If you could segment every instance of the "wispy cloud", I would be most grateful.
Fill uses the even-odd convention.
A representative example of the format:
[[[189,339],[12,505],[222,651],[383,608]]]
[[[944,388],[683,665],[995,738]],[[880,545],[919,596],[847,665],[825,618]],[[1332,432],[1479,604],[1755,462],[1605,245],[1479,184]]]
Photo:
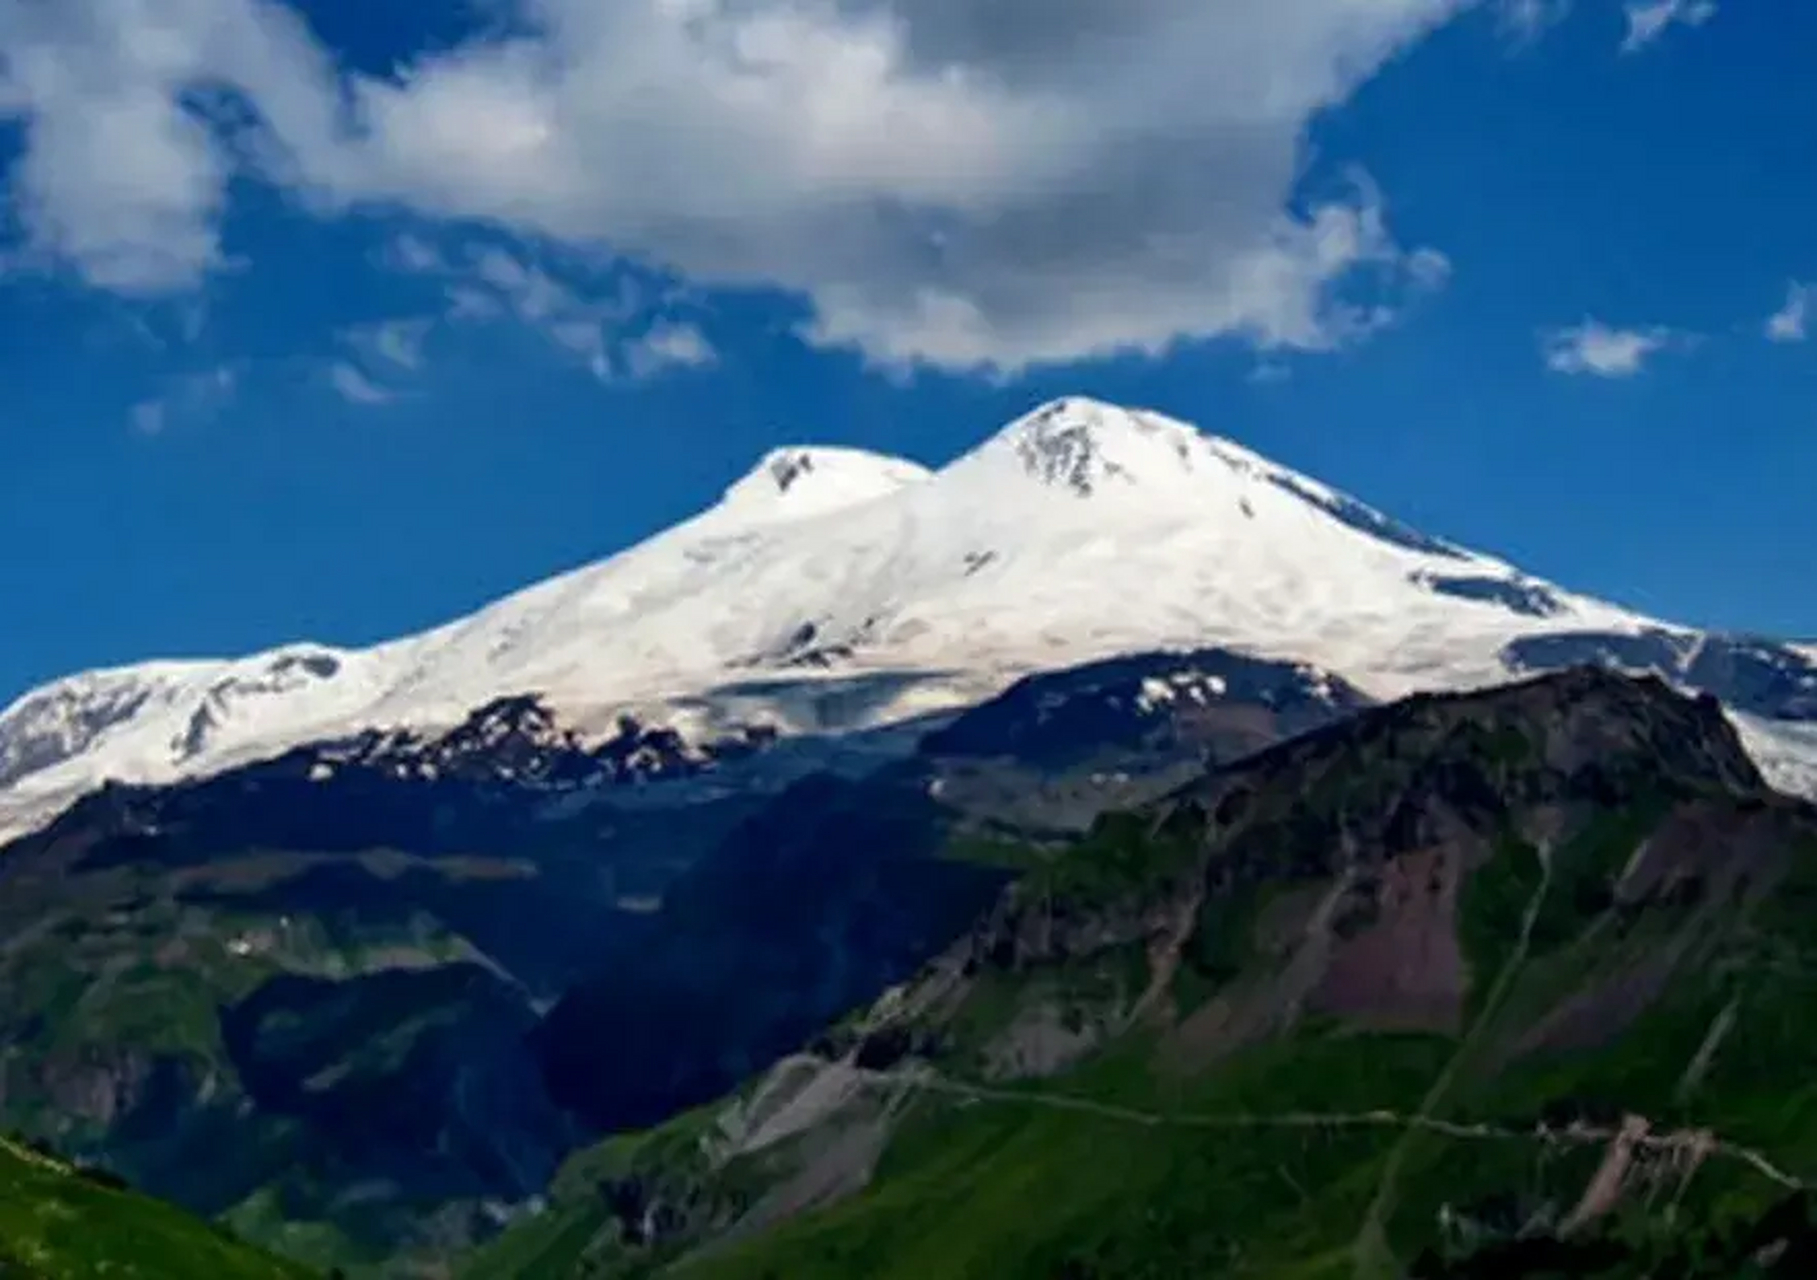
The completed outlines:
[[[382,259],[400,271],[441,280],[445,303],[444,319],[454,323],[489,323],[512,317],[537,332],[565,354],[577,357],[602,380],[611,375],[607,326],[622,322],[634,309],[620,288],[603,299],[588,295],[529,258],[499,243],[470,244],[453,253],[408,233],[393,242]]]
[[[407,272],[422,274],[431,274],[447,271],[447,263],[439,248],[420,236],[406,232],[394,238],[381,253],[381,261]]]
[[[659,323],[625,347],[623,354],[624,365],[631,376],[641,379],[653,377],[671,368],[699,368],[717,362],[717,352],[703,332],[696,325],[666,321]]]
[[[1625,7],[1627,32],[1621,47],[1623,54],[1636,52],[1657,41],[1673,24],[1697,28],[1716,16],[1717,4],[1712,0],[1632,0]]]
[[[1503,36],[1518,48],[1524,48],[1538,41],[1547,31],[1563,22],[1571,12],[1573,0],[1498,0],[1495,11],[1497,24]]]
[[[1817,294],[1817,286],[1793,281],[1788,287],[1788,295],[1782,308],[1767,319],[1764,329],[1766,338],[1778,343],[1797,343],[1805,341],[1808,335],[1808,314],[1813,296]]]
[[[350,403],[363,406],[379,406],[394,403],[399,394],[376,383],[354,364],[346,361],[337,361],[329,367],[328,376],[331,386],[344,399]]]
[[[194,346],[206,331],[209,320],[209,301],[204,294],[188,294],[150,300],[125,300],[118,313],[126,330],[147,347],[160,352],[184,351]]]
[[[1631,377],[1641,372],[1650,357],[1664,350],[1688,342],[1688,337],[1665,327],[1617,328],[1587,317],[1581,324],[1552,330],[1541,336],[1541,348],[1547,367],[1558,373],[1617,379]]]
[[[232,402],[239,387],[240,371],[234,364],[224,364],[210,369],[179,375],[165,380],[159,392],[136,403],[129,412],[129,422],[134,432],[147,436],[159,435],[178,422],[190,423],[208,421],[223,411]]]
[[[167,425],[168,411],[166,403],[159,398],[135,403],[130,412],[130,421],[134,431],[141,435],[152,436],[162,434]]]
[[[420,371],[424,366],[426,342],[436,322],[433,317],[410,317],[384,320],[354,327],[343,335],[346,342],[370,365],[387,365],[411,372]]]
[[[355,326],[339,334],[342,347],[350,354],[332,358],[325,369],[329,385],[348,403],[365,406],[379,406],[394,403],[402,394],[387,383],[399,376],[422,373],[426,362],[426,344],[438,321],[433,317],[387,318]]]
[[[609,270],[590,260],[568,260],[572,255],[554,255],[558,260],[547,260],[530,245],[489,240],[444,247],[414,235],[399,236],[380,257],[392,269],[440,281],[444,299],[443,322],[456,325],[516,322],[540,336],[565,358],[577,362],[603,382],[622,376],[646,377],[663,368],[707,366],[715,361],[714,349],[696,324],[662,312],[677,305],[683,295],[673,285],[653,276],[646,279],[622,266]],[[413,333],[417,353],[428,333]],[[390,348],[402,348],[401,335],[391,335]]]

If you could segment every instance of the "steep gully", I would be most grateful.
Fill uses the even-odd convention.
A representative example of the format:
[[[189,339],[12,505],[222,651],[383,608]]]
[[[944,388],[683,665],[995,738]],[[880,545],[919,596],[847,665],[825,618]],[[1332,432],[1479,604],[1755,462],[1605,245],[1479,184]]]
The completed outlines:
[[[1525,908],[1516,944],[1497,976],[1482,1007],[1457,1050],[1423,1098],[1413,1126],[1389,1154],[1379,1187],[1352,1246],[1357,1280],[1380,1274],[1393,1274],[1385,1227],[1400,1174],[1418,1129],[1437,1120],[1435,1115],[1465,1061],[1498,1011],[1525,964],[1535,926],[1551,883],[1552,863],[1550,846],[1542,841],[1536,848],[1542,874]]]

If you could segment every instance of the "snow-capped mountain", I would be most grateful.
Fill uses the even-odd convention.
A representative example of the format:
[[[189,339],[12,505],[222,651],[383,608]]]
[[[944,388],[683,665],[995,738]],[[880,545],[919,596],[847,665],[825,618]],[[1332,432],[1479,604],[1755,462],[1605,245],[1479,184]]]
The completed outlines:
[[[1235,444],[1156,413],[1069,398],[1041,406],[940,470],[849,449],[797,448],[772,452],[706,512],[615,556],[536,585],[441,628],[364,650],[300,644],[233,661],[154,663],[75,676],[29,693],[0,715],[0,837],[35,824],[106,779],[153,784],[276,755],[301,743],[376,733],[446,734],[497,700],[536,694],[564,742],[603,742],[622,732],[624,718],[688,739],[864,729],[973,704],[1026,674],[1129,652],[1217,647],[1317,665],[1376,697],[1497,682],[1511,673],[1590,660],[1655,670],[1725,698],[1763,762],[1785,786],[1816,784],[1817,654],[1768,643],[1711,637],[1571,593],[1497,560],[1427,536]]]

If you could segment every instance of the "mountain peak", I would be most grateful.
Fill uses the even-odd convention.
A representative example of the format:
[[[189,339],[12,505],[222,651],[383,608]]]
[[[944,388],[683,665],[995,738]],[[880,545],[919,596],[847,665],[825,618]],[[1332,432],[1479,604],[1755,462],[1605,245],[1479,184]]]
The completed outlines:
[[[1212,440],[1188,424],[1148,410],[1127,408],[1076,395],[1049,401],[1008,425],[982,447],[979,453],[1014,459],[1024,473],[1048,486],[1067,489],[1083,497],[1113,486],[1179,481],[1216,457]]]
[[[1119,491],[1148,498],[1168,490],[1203,519],[1215,511],[1239,510],[1247,521],[1263,506],[1279,508],[1283,494],[1302,515],[1307,510],[1383,545],[1449,561],[1489,563],[1486,559],[1406,526],[1355,499],[1229,439],[1207,433],[1189,423],[1152,410],[1120,406],[1077,396],[1051,400],[1011,423],[967,458],[985,460],[992,469],[1014,470],[1044,485],[1083,497]],[[1301,523],[1298,515],[1286,518],[1289,526]]]
[[[915,462],[857,449],[832,446],[788,446],[769,451],[748,472],[726,490],[721,505],[742,510],[766,510],[796,516],[818,514],[876,499],[928,478],[931,472]]]

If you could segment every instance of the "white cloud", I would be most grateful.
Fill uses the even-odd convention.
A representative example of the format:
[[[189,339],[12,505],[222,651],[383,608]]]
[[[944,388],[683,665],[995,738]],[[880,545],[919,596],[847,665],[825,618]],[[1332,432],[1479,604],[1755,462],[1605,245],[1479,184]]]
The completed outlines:
[[[1618,329],[1587,317],[1582,324],[1558,329],[1542,335],[1542,350],[1547,366],[1555,372],[1609,378],[1626,378],[1638,374],[1652,355],[1685,340],[1669,328],[1659,326],[1636,329]]]
[[[529,256],[492,241],[469,244],[452,253],[413,236],[403,236],[389,248],[384,258],[406,271],[440,279],[445,297],[445,319],[455,323],[490,323],[511,317],[537,332],[562,353],[581,362],[603,381],[612,375],[612,351],[622,327],[646,302],[627,275],[610,282],[571,280]]]
[[[161,434],[177,421],[194,422],[206,421],[216,416],[232,401],[239,387],[240,370],[232,365],[222,365],[214,368],[176,376],[165,380],[161,392],[138,402],[130,409],[129,418],[133,430],[142,435],[153,436]]]
[[[1518,46],[1530,45],[1569,16],[1573,0],[1498,0],[1496,11],[1497,23],[1503,34]]]
[[[698,325],[660,312],[684,300],[679,291],[650,275],[622,269],[604,269],[590,260],[552,251],[543,261],[526,246],[508,247],[493,238],[444,247],[407,234],[386,248],[380,258],[396,269],[439,280],[445,297],[442,320],[455,325],[516,321],[539,335],[562,355],[606,382],[623,373],[638,379],[671,367],[708,365],[718,356]],[[414,332],[417,355],[429,331]]]
[[[381,260],[403,271],[420,274],[438,273],[447,270],[446,260],[438,247],[418,236],[409,232],[396,237],[381,256]]]
[[[1765,322],[1765,335],[1771,341],[1781,343],[1796,343],[1805,341],[1808,334],[1808,312],[1813,295],[1817,295],[1817,286],[1795,282],[1788,286],[1788,295],[1783,307]]]
[[[333,389],[349,403],[364,406],[378,406],[392,403],[398,398],[397,393],[379,385],[354,364],[344,361],[332,363],[328,371],[328,378]]]
[[[219,219],[230,177],[250,171],[281,184],[314,209],[387,208],[611,249],[712,286],[776,286],[812,303],[811,337],[861,348],[873,361],[1009,368],[1119,350],[1160,351],[1178,339],[1239,333],[1261,348],[1327,349],[1380,327],[1430,262],[1399,247],[1367,187],[1299,215],[1287,212],[1307,123],[1472,0],[658,0],[526,0],[517,31],[422,57],[393,79],[344,74],[291,10],[257,0],[63,0],[42,7],[0,3],[0,99],[31,123],[27,153],[12,178],[30,240],[103,287],[144,292],[179,288],[220,267]],[[246,100],[231,127],[193,107],[196,89]],[[401,249],[417,271],[436,268],[425,240]],[[578,321],[547,328],[555,341],[582,342]]]
[[[1436,291],[1448,283],[1453,269],[1449,258],[1439,251],[1429,248],[1422,248],[1407,255],[1405,261],[1407,272],[1411,283],[1422,289]]]
[[[424,368],[426,343],[437,322],[435,317],[390,318],[355,326],[339,334],[341,344],[352,356],[331,358],[324,370],[330,386],[348,403],[369,406],[387,405],[399,398],[399,393],[380,380],[381,375],[417,374]]]
[[[1621,47],[1623,53],[1635,52],[1649,45],[1662,36],[1674,24],[1692,27],[1702,26],[1716,15],[1717,6],[1714,0],[1632,0],[1625,6],[1627,32]]]
[[[355,327],[344,335],[346,341],[368,365],[386,365],[412,372],[419,371],[423,368],[426,342],[435,323],[434,318],[413,317],[391,319]]]
[[[626,345],[623,354],[623,361],[629,373],[636,378],[650,378],[672,368],[698,368],[716,363],[717,353],[703,332],[696,325],[661,320],[642,336]]]

